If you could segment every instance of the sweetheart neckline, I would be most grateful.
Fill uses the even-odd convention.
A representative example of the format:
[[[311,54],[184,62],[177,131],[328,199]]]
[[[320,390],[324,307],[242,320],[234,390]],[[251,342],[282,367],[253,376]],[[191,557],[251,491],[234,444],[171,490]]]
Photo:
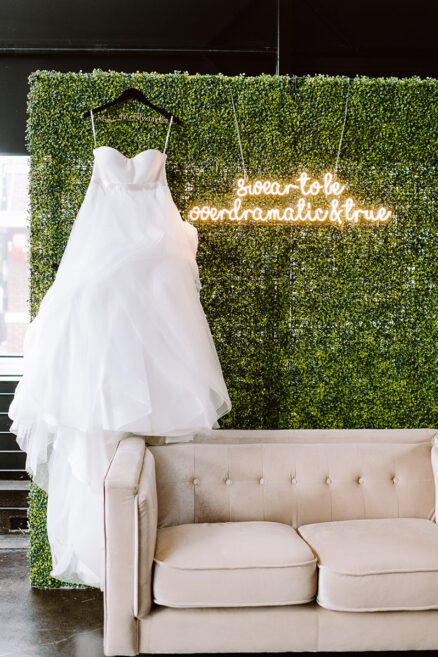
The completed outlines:
[[[163,157],[167,158],[167,154],[162,152],[157,149],[151,148],[152,149],[147,149],[136,154],[135,156],[129,157],[120,152],[119,150],[113,147],[105,145],[103,145],[93,149],[93,153],[94,153],[98,150],[104,148],[109,149],[115,152],[128,161],[133,160],[139,156],[150,152],[156,152],[163,156]]]

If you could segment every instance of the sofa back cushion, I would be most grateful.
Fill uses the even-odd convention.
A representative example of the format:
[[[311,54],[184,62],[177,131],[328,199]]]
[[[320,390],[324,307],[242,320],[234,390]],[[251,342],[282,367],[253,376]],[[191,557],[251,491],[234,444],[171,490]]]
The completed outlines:
[[[433,519],[435,507],[435,489],[431,461],[431,448],[434,430],[248,431],[213,431],[196,435],[192,442],[149,446],[155,459],[157,480],[159,527],[190,523],[264,520],[289,524],[295,527],[305,524],[339,520],[407,517]]]

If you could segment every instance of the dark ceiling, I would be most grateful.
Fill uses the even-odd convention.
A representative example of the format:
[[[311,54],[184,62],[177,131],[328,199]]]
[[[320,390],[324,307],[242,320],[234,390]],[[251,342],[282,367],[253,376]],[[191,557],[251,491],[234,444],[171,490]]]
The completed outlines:
[[[348,75],[437,77],[438,59],[435,12],[436,0],[276,0],[224,0],[212,3],[198,0],[90,0],[3,0],[0,4],[0,88],[4,101],[0,108],[0,153],[25,153],[24,139],[26,114],[27,77],[35,69],[90,71],[94,68],[134,71],[138,70],[167,72],[176,70],[189,72],[257,75],[261,73],[298,75],[319,73]]]

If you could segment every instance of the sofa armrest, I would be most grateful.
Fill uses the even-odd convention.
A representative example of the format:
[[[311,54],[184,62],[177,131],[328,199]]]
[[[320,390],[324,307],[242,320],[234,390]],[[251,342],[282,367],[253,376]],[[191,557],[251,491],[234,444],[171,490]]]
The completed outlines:
[[[432,443],[431,457],[433,473],[434,477],[435,489],[435,522],[438,523],[438,433],[433,436]]]
[[[148,614],[151,604],[151,575],[155,546],[157,526],[157,500],[155,478],[155,467],[152,454],[146,447],[144,439],[139,437],[130,437],[120,441],[109,467],[104,484],[105,562],[104,621],[104,651],[107,656],[120,655],[138,655],[138,617]]]

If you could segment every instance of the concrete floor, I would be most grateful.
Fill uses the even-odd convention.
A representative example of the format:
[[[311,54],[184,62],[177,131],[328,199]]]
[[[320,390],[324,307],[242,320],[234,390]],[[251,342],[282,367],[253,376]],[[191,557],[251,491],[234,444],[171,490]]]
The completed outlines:
[[[29,583],[27,550],[22,548],[9,548],[4,545],[0,551],[0,657],[103,657],[103,615],[102,592],[93,590],[32,590]]]

